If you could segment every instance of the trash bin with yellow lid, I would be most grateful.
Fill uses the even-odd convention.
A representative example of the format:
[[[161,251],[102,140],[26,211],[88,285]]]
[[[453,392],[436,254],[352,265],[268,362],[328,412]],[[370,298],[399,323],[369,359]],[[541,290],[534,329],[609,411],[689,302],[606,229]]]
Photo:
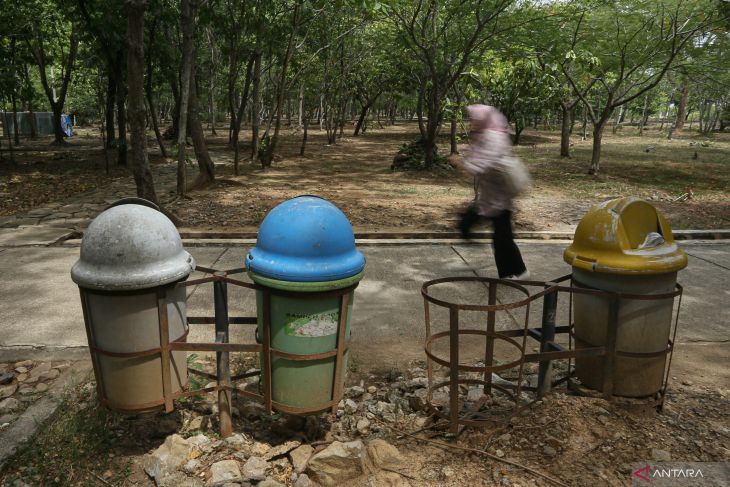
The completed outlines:
[[[564,251],[564,260],[573,267],[574,286],[633,295],[665,294],[675,291],[677,272],[687,266],[687,256],[674,242],[671,228],[662,214],[652,205],[638,198],[626,197],[607,201],[593,207],[583,218],[577,227],[572,245]],[[614,362],[613,394],[628,397],[643,397],[652,395],[662,388],[667,354],[659,353],[667,349],[673,312],[674,298],[647,300],[623,298],[618,299],[616,349],[619,353]],[[607,344],[611,296],[575,293],[573,300],[575,347],[580,348],[603,346]],[[603,388],[603,357],[576,358],[575,372],[578,379],[586,386],[598,390]],[[633,357],[619,354],[622,352],[635,353],[658,353],[651,357]]]

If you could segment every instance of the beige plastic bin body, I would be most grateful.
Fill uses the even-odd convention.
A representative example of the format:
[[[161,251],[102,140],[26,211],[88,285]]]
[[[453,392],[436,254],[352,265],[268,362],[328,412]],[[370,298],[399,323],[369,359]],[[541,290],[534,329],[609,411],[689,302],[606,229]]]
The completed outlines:
[[[639,300],[619,299],[618,328],[615,350],[627,352],[659,352],[666,349],[672,322],[673,298],[658,300]],[[642,397],[651,395],[659,391],[663,382],[666,359],[666,354],[651,358],[617,357],[614,366],[614,395],[631,397]],[[609,291],[637,294],[659,294],[673,292],[676,281],[676,273],[642,276],[623,276],[587,272],[580,269],[573,269],[573,275],[576,285]],[[609,298],[582,294],[574,294],[574,316],[576,349],[606,345],[609,311]],[[575,373],[583,384],[593,389],[601,390],[603,385],[603,358],[576,358]]]
[[[147,293],[128,295],[112,295],[87,293],[90,324],[96,347],[107,352],[120,353],[140,352],[160,347],[156,288]],[[105,396],[109,407],[122,411],[134,411],[156,408],[163,404],[162,361],[159,353],[137,357],[115,357],[100,353],[97,356]],[[167,292],[168,329],[170,342],[176,340],[187,334],[187,327],[185,309],[185,288],[170,288]],[[171,393],[178,393],[187,383],[186,351],[173,351],[171,355]]]

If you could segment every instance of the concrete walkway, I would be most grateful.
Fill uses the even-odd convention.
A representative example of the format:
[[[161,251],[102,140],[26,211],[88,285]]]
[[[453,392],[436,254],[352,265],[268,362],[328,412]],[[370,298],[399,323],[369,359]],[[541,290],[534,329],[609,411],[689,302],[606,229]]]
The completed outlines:
[[[367,259],[366,275],[356,292],[353,322],[353,350],[359,361],[382,365],[395,364],[409,358],[423,358],[422,341],[425,336],[423,302],[419,289],[425,280],[449,276],[492,276],[496,274],[492,257],[487,244],[423,244],[377,245],[371,241],[361,248]],[[86,356],[86,338],[77,290],[68,272],[80,253],[77,245],[68,244],[64,246],[0,248],[0,274],[5,277],[0,284],[0,361],[33,356],[69,358]],[[680,273],[679,280],[685,287],[678,338],[681,343],[710,344],[730,343],[730,241],[689,241],[681,244],[689,256],[689,267]],[[562,252],[569,242],[532,240],[519,242],[534,280],[548,280],[570,273],[570,268],[562,261]],[[206,246],[199,240],[196,247],[188,247],[200,265],[222,269],[242,267],[244,257],[251,243],[234,246]],[[212,285],[201,285],[189,288],[188,307],[190,316],[212,315]],[[255,316],[255,299],[250,291],[230,286],[230,315]],[[483,298],[484,290],[478,287],[443,288],[440,292],[447,298],[478,302]],[[197,324],[189,337],[191,341],[212,340],[212,327]],[[233,334],[233,340],[253,340],[250,327]],[[501,326],[514,327],[520,316],[504,317]],[[559,320],[567,320],[567,303],[561,303]],[[445,326],[448,321],[436,312],[434,319],[437,326]],[[540,307],[540,302],[532,312],[532,322],[539,321]],[[499,297],[506,301],[517,297],[504,294]],[[465,323],[480,318],[464,316]]]

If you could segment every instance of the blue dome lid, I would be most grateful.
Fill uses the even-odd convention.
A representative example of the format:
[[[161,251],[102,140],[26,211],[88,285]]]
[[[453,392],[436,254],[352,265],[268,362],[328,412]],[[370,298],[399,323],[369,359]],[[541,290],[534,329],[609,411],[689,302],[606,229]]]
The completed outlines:
[[[350,223],[342,211],[329,201],[315,196],[298,196],[282,203],[273,208],[264,219],[259,229],[256,247],[250,250],[246,258],[246,269],[258,275],[284,281],[313,282],[332,281],[351,277],[361,272],[365,264],[365,257],[356,249],[354,234]]]

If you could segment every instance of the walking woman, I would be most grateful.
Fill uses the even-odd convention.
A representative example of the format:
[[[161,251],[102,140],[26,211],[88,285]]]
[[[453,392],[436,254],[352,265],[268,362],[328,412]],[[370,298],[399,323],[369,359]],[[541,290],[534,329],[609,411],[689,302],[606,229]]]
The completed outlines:
[[[462,216],[459,227],[463,238],[469,238],[471,227],[481,219],[491,220],[494,228],[493,249],[499,278],[524,280],[529,279],[530,274],[525,265],[512,233],[512,217],[513,199],[516,195],[507,179],[507,164],[513,163],[510,137],[507,129],[508,123],[504,115],[494,107],[480,104],[467,106],[467,111],[471,122],[470,147],[463,163],[464,169],[475,177],[476,198]]]

